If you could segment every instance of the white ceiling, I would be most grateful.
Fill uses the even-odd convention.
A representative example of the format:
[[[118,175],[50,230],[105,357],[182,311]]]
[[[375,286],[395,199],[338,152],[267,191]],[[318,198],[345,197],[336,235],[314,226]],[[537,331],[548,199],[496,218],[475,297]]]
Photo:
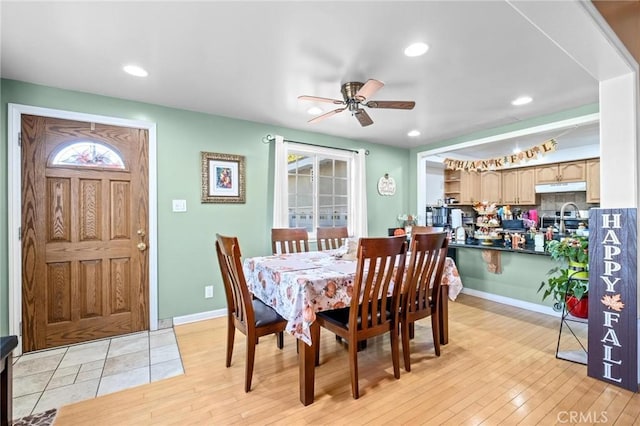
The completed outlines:
[[[397,1],[205,2],[1,2],[1,76],[5,78],[162,105],[400,147],[414,147],[598,101],[598,83],[506,2]],[[307,125],[309,102],[297,101],[301,94],[340,99],[340,84],[349,81],[365,81],[369,78],[379,79],[387,84],[372,98],[376,100],[415,100],[416,106],[412,111],[368,109],[375,124],[364,128],[347,111],[316,124]],[[428,54],[414,59],[403,56],[403,49],[414,40],[430,44]],[[150,71],[145,80],[122,73],[123,64],[136,63]],[[531,104],[515,108],[509,102],[523,93],[535,98]],[[413,128],[423,133],[418,139],[405,136]],[[334,108],[329,104],[319,104],[326,110]]]

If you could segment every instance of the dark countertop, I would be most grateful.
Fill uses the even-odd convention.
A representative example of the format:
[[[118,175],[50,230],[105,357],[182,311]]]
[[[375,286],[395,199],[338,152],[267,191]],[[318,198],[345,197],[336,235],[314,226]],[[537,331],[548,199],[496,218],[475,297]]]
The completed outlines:
[[[459,244],[452,241],[448,244],[450,248],[458,248],[483,249],[491,250],[511,252],[527,254],[541,255],[545,256],[549,256],[549,253],[542,251],[534,251],[534,244],[526,244],[523,248],[519,249],[508,248],[503,246],[503,242],[501,241],[496,242],[495,245],[488,246],[480,244],[480,242],[476,240],[476,242],[472,244]]]

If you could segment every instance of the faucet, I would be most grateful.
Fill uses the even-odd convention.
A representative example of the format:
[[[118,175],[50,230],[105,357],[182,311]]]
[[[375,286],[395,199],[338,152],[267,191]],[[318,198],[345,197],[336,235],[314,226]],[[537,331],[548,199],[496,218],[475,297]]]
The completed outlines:
[[[576,213],[576,218],[580,218],[579,208],[578,207],[575,203],[571,202],[567,202],[562,205],[560,212],[560,221],[559,234],[563,235],[565,231],[565,224],[564,219],[565,221],[564,215],[565,209],[566,207],[571,206],[575,209]]]

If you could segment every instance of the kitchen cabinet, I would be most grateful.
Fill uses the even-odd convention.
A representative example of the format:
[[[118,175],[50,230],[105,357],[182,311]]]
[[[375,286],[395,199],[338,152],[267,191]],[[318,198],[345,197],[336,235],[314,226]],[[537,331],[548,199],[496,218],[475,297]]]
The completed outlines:
[[[559,174],[558,169],[558,164],[550,164],[536,167],[535,172],[535,178],[536,184],[553,183],[557,183]]]
[[[524,168],[522,169],[518,169],[518,203],[522,205],[536,205],[535,178],[535,168]]]
[[[586,178],[585,163],[585,160],[576,161],[560,163],[556,163],[545,165],[535,167],[535,184],[542,184],[562,182],[576,182],[585,181]]]
[[[600,203],[600,159],[590,159],[586,161],[586,181],[587,185],[586,202],[589,203]]]
[[[495,203],[502,204],[502,175],[500,171],[485,171],[480,173],[480,200],[489,202],[490,203]]]
[[[507,169],[502,171],[502,203],[516,205],[536,205],[535,194],[535,168],[534,167],[523,168]]]
[[[518,192],[518,174],[517,169],[507,169],[502,171],[502,199],[505,204],[517,204]]]
[[[462,170],[445,170],[445,177],[444,181],[445,189],[444,194],[445,198],[454,198],[458,204],[467,205],[471,205],[478,201],[478,196],[480,192],[480,183],[477,172],[473,172]]]

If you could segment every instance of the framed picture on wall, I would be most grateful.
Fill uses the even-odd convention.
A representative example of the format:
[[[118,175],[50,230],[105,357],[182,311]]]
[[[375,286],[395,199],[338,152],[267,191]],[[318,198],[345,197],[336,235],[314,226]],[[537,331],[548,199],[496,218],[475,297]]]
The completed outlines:
[[[201,203],[245,203],[245,157],[237,155],[206,152],[201,152],[202,178],[202,190]]]

